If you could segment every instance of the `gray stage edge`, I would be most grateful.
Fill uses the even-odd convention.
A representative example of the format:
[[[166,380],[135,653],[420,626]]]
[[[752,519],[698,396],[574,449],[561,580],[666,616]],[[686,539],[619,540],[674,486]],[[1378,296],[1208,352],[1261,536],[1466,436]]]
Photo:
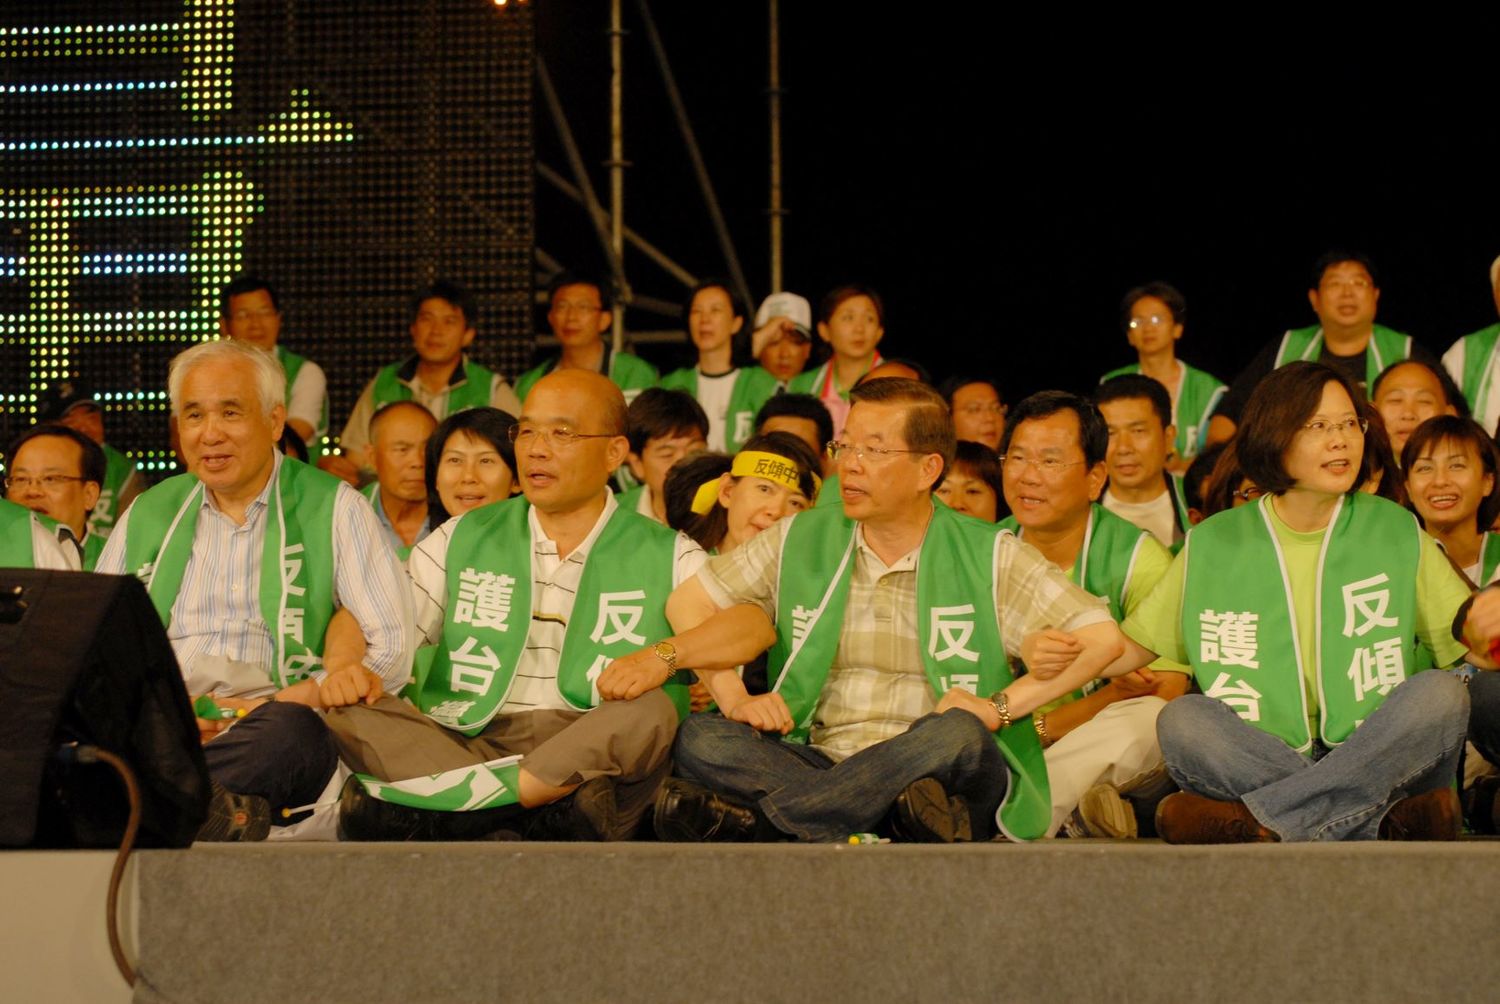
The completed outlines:
[[[308,1001],[377,1004],[434,1001],[939,1001],[1491,1001],[1500,975],[1500,842],[1176,848],[1152,842],[1059,841],[1029,846],[747,846],[502,844],[203,846],[185,852],[145,851],[139,858],[139,1002]]]

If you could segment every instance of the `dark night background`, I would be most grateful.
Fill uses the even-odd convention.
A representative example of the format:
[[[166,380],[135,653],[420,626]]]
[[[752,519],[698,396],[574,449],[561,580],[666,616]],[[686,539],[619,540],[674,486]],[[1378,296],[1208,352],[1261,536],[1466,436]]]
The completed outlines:
[[[1191,310],[1179,355],[1227,379],[1271,336],[1315,320],[1306,300],[1308,266],[1326,247],[1358,247],[1372,255],[1381,271],[1380,321],[1414,335],[1436,352],[1496,318],[1486,270],[1500,250],[1499,80],[1487,21],[1379,24],[1366,9],[1315,14],[1228,7],[1177,13],[1143,10],[1109,21],[1083,10],[1021,15],[998,5],[884,5],[783,1],[782,46],[786,286],[813,300],[840,279],[863,278],[882,292],[887,304],[886,353],[918,357],[939,375],[977,369],[998,375],[1010,398],[1043,386],[1087,387],[1105,370],[1134,358],[1115,321],[1119,297],[1132,285],[1160,277],[1184,290]],[[652,6],[755,297],[768,293],[766,4],[658,2]],[[725,271],[632,3],[626,3],[626,221],[696,274]],[[538,46],[562,92],[602,199],[607,191],[608,93],[607,4],[537,3]],[[602,260],[583,214],[539,185],[538,244],[567,262],[602,271]],[[631,280],[641,292],[679,300],[682,287],[650,263],[627,252]],[[551,124],[539,106],[536,118],[538,157],[563,171]],[[632,327],[664,327],[659,317],[631,314]]]

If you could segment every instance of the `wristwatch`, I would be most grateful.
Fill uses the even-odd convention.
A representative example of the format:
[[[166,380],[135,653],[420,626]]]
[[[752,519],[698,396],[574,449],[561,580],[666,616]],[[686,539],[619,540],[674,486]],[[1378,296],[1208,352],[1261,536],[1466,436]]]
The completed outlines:
[[[1008,696],[1003,690],[991,695],[989,699],[995,710],[1000,721],[1000,731],[1012,725],[1012,719],[1008,705]]]
[[[666,664],[668,673],[663,683],[670,682],[677,672],[678,655],[675,646],[669,641],[663,640],[653,645],[653,653]]]

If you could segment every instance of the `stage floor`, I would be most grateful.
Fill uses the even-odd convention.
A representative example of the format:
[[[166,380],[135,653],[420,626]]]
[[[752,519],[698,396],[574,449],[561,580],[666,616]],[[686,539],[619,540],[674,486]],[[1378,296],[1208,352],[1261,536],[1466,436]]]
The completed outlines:
[[[1500,973],[1493,946],[1500,929],[1500,843],[1173,847],[1154,842],[1060,841],[1032,845],[908,846],[445,844],[200,845],[189,851],[142,851],[132,869],[138,914],[131,949],[142,977],[133,1000],[158,1001],[594,1001],[1145,1000],[1489,1001]],[[7,891],[20,871],[107,872],[107,853],[13,852],[0,856]],[[96,900],[70,895],[70,931],[102,934],[102,886]],[[59,973],[48,999],[69,999]]]

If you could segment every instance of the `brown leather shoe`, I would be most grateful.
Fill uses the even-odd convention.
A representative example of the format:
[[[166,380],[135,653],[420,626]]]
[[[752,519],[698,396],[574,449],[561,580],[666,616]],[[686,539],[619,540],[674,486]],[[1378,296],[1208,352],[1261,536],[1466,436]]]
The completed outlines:
[[[1460,834],[1461,814],[1457,793],[1451,787],[1444,787],[1404,798],[1394,804],[1379,825],[1379,838],[1389,840],[1456,840]]]
[[[1184,792],[1168,795],[1158,806],[1155,818],[1156,831],[1165,842],[1177,844],[1198,844],[1272,842],[1278,840],[1275,834],[1261,825],[1242,802],[1216,800]]]
[[[901,842],[941,843],[966,842],[972,840],[972,826],[967,804],[962,798],[949,795],[940,782],[933,778],[922,778],[908,785],[897,797],[887,817],[887,824],[893,838]]]

